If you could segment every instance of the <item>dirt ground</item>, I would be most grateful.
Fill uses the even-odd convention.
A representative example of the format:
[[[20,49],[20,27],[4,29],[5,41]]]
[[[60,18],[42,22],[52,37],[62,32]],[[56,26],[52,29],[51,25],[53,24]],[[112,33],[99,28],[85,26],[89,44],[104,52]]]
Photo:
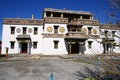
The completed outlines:
[[[87,78],[92,78],[103,77],[106,75],[103,73],[107,73],[107,75],[112,73],[116,74],[120,72],[119,67],[115,67],[120,64],[120,60],[119,56],[112,56],[106,55],[108,56],[98,55],[100,56],[92,55],[62,55],[60,56],[35,56],[29,57],[31,56],[14,57],[10,57],[7,59],[0,59],[0,80],[50,80],[51,76],[51,74],[53,74],[54,80],[79,80]]]

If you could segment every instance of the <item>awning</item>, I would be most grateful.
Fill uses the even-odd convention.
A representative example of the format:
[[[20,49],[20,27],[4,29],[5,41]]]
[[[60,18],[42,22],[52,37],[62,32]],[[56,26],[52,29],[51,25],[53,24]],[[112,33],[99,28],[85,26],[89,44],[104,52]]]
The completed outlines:
[[[76,37],[72,38],[73,37],[69,38],[65,38],[66,41],[70,41],[77,42],[83,42],[87,40],[89,38],[74,38]]]
[[[30,42],[31,40],[30,35],[19,35],[15,38],[20,42]]]

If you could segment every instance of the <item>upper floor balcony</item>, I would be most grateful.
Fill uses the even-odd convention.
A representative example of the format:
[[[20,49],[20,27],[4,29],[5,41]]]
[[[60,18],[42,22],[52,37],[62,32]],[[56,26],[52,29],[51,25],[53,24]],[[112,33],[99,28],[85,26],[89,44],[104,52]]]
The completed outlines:
[[[44,22],[47,23],[66,23],[67,24],[68,23],[68,19],[66,18],[54,17],[46,17],[45,19],[44,17]]]
[[[93,39],[97,39],[101,37],[98,35],[93,35],[89,34],[89,35],[85,33],[81,32],[69,32],[66,34],[61,34],[51,33],[53,34],[47,33],[43,33],[43,38],[61,38],[74,39],[90,39],[88,38]]]
[[[43,38],[64,38],[65,36],[65,34],[61,34],[53,33],[52,34],[48,33],[43,33]]]
[[[70,32],[66,34],[65,38],[88,38],[88,35],[84,34],[86,33],[80,32]]]
[[[82,32],[70,32],[66,34],[66,38],[87,38],[96,39],[101,37],[98,35],[87,34]]]
[[[67,24],[70,25],[99,25],[99,21],[98,20],[94,20],[84,19],[74,19],[76,20],[72,20]]]

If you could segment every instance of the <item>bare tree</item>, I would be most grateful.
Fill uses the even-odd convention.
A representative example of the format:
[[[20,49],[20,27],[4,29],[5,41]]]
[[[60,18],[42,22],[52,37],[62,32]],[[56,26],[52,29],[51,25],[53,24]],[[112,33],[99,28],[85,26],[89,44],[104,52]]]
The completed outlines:
[[[109,4],[110,15],[109,16],[113,18],[114,18],[114,22],[120,25],[120,0],[108,0]]]
[[[112,8],[118,11],[120,11],[120,0],[109,0],[111,7]]]

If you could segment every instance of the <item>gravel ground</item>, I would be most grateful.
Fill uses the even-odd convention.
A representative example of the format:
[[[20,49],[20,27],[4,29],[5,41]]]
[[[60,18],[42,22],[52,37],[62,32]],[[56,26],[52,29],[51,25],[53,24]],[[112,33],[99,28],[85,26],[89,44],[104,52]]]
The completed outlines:
[[[69,59],[62,59],[58,57],[43,57],[37,60],[33,60],[27,57],[27,58],[24,57],[18,58],[15,57],[4,61],[0,61],[0,80],[50,80],[50,76],[52,72],[53,73],[54,79],[55,80],[78,80],[82,78],[89,77],[93,77],[97,75],[98,72],[100,75],[105,71],[101,68],[97,66],[88,64],[86,63],[74,62],[73,60]]]

